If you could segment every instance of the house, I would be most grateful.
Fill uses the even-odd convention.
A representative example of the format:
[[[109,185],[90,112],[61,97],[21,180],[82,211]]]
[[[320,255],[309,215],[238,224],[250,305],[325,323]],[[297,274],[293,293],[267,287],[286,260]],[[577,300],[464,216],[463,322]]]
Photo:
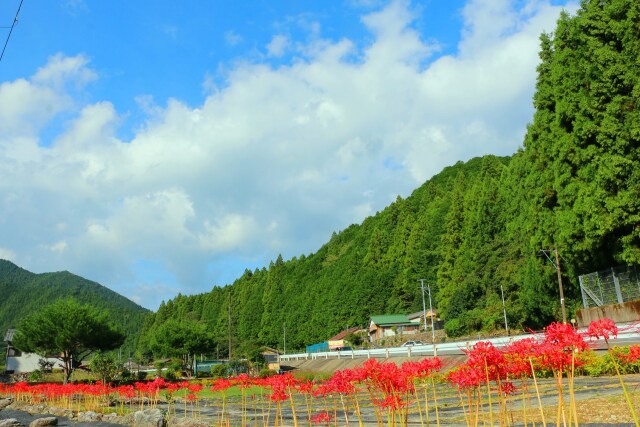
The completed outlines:
[[[28,353],[22,352],[12,345],[13,338],[15,334],[15,329],[9,329],[5,335],[4,340],[7,345],[5,373],[26,373],[35,371],[43,368],[42,363],[46,363],[54,369],[62,369],[63,367],[62,361],[56,358],[44,358],[37,354],[33,353]]]
[[[431,321],[433,318],[435,330],[439,328],[435,324],[440,320],[438,317],[438,312],[436,308],[432,310],[426,310],[426,312],[422,311],[417,312],[407,315],[410,321],[421,324],[422,328],[420,329],[425,329],[425,313],[426,315],[426,329],[431,329]]]
[[[268,369],[278,372],[280,371],[280,363],[279,359],[280,353],[278,350],[272,348],[266,347],[262,353],[265,363]]]
[[[328,344],[329,350],[339,350],[348,349],[349,343],[345,341],[345,337],[350,334],[358,332],[362,330],[360,327],[356,326],[357,327],[352,327],[342,331],[333,337],[328,340]]]
[[[371,317],[369,328],[369,337],[370,341],[376,341],[384,338],[398,335],[415,334],[419,332],[420,327],[420,323],[418,322],[411,321],[407,315],[403,314],[394,314],[392,315],[375,315]]]

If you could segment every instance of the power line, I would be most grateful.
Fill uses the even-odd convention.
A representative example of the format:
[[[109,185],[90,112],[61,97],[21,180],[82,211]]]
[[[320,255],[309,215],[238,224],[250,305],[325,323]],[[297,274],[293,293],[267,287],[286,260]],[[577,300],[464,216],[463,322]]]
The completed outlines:
[[[4,46],[0,55],[0,61],[2,60],[10,38],[13,30],[18,21],[18,18],[19,14],[23,1],[24,0],[20,0],[20,2],[13,21],[10,27],[9,28],[9,32],[5,41],[5,42]]]

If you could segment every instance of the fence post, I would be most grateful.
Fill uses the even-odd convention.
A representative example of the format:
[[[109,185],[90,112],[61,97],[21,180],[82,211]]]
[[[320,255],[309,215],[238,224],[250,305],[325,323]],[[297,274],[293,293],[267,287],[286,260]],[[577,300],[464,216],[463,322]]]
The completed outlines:
[[[588,308],[589,307],[588,302],[587,295],[585,291],[585,286],[586,286],[583,281],[583,275],[580,275],[579,278],[580,287],[583,304],[584,308]]]
[[[624,302],[621,290],[619,281],[617,276],[616,276],[614,268],[612,266],[611,271],[614,283],[616,294],[617,299],[619,304],[621,304]]]

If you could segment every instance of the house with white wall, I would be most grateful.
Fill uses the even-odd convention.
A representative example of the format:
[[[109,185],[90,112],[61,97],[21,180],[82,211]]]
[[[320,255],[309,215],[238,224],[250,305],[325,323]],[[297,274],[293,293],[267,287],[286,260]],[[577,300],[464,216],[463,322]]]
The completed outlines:
[[[62,369],[63,367],[62,361],[56,358],[49,357],[45,358],[35,353],[30,353],[22,352],[12,345],[13,338],[15,334],[15,329],[9,329],[6,334],[4,340],[7,345],[5,371],[7,373],[11,373],[15,374],[32,372],[41,369],[40,361],[44,359],[49,362],[54,369]]]

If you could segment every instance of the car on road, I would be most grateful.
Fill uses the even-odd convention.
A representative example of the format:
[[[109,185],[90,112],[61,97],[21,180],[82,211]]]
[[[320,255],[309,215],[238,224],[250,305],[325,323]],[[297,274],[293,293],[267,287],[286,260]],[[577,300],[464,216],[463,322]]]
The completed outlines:
[[[402,344],[401,347],[411,347],[416,346],[423,345],[425,344],[421,341],[415,340],[417,341],[408,341]]]

